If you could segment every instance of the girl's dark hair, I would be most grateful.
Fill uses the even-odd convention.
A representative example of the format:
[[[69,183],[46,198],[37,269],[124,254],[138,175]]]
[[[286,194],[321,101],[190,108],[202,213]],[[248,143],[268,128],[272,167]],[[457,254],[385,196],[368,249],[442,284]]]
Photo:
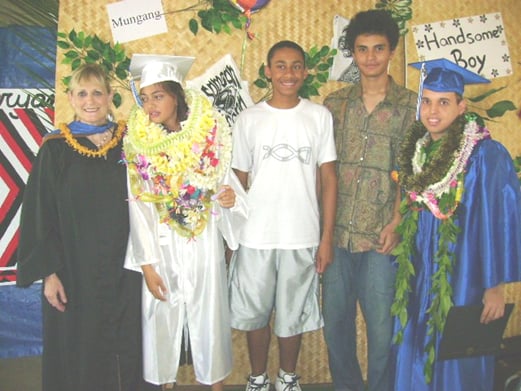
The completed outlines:
[[[345,30],[346,41],[348,49],[353,52],[356,38],[360,35],[373,34],[386,36],[389,42],[391,51],[394,51],[398,43],[399,37],[399,28],[389,12],[384,10],[369,10],[357,13],[353,19],[350,22]]]
[[[184,91],[180,83],[173,81],[163,81],[159,83],[167,93],[177,98],[177,119],[179,122],[183,121],[187,119],[188,113],[189,108],[187,103]]]
[[[305,53],[301,46],[296,43],[292,41],[286,40],[282,40],[284,41],[280,41],[272,46],[268,52],[267,58],[267,62],[268,66],[271,66],[271,61],[277,50],[284,48],[289,48],[299,51],[302,56],[304,64],[304,66],[306,66],[305,61]]]

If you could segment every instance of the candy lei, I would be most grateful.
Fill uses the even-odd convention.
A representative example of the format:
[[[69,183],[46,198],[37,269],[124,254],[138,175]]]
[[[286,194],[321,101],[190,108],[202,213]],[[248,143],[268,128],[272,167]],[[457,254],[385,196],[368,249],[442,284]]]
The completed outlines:
[[[406,196],[401,205],[402,220],[396,231],[402,236],[402,240],[393,253],[396,257],[398,267],[395,286],[395,296],[391,311],[400,321],[400,328],[395,336],[395,343],[401,343],[403,339],[403,331],[408,320],[407,310],[411,288],[410,281],[415,273],[411,258],[416,251],[415,244],[418,223],[419,211],[427,207],[440,222],[438,230],[439,239],[434,261],[437,265],[437,270],[432,276],[431,292],[433,299],[428,311],[427,333],[430,337],[425,349],[427,358],[424,368],[425,378],[428,384],[432,379],[433,366],[436,359],[435,348],[436,335],[442,332],[450,308],[453,304],[450,278],[454,265],[454,255],[449,249],[456,241],[460,230],[455,221],[454,215],[461,199],[464,189],[464,177],[469,158],[474,148],[480,140],[491,137],[488,130],[478,125],[474,116],[468,115],[464,121],[459,121],[453,128],[448,130],[440,148],[429,162],[425,163],[425,148],[430,139],[430,135],[419,128],[410,130],[418,135],[420,130],[422,135],[417,138],[409,133],[406,137],[402,151],[401,161],[405,167],[404,173],[397,174],[401,185],[405,184]],[[435,171],[441,159],[447,159],[448,144],[461,134],[460,141],[452,155],[454,157],[443,175]],[[439,179],[435,183],[427,184],[428,178]],[[407,185],[417,188],[413,191],[409,190]],[[407,155],[407,151],[413,151],[411,155]]]
[[[192,90],[185,91],[190,111],[188,118],[183,122],[181,131],[168,133],[165,128],[150,121],[145,112],[139,106],[133,109],[129,118],[127,135],[124,139],[124,153],[129,172],[132,193],[137,200],[154,203],[159,213],[161,222],[167,223],[180,235],[191,238],[200,234],[206,227],[211,208],[211,202],[229,166],[231,158],[231,134],[225,119],[214,110],[206,97]]]
[[[119,142],[123,136],[126,126],[125,121],[118,121],[118,126],[114,136],[113,136],[111,140],[102,147],[96,150],[93,150],[87,147],[81,145],[72,134],[71,131],[66,124],[63,123],[59,125],[59,128],[61,133],[65,139],[66,143],[80,154],[89,157],[97,158],[106,156],[109,150],[115,147]]]

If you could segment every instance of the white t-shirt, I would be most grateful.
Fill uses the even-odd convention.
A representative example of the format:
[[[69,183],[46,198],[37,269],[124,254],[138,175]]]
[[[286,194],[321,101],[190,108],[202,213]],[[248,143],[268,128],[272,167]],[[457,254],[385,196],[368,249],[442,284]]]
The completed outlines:
[[[246,247],[261,249],[293,249],[313,247],[319,245],[320,233],[316,181],[317,167],[324,163],[337,160],[334,140],[332,116],[325,107],[302,98],[298,105],[290,109],[277,109],[264,102],[260,103],[245,110],[239,115],[233,129],[233,150],[232,167],[241,171],[249,172],[251,185],[248,194],[249,218],[242,231],[239,242]]]

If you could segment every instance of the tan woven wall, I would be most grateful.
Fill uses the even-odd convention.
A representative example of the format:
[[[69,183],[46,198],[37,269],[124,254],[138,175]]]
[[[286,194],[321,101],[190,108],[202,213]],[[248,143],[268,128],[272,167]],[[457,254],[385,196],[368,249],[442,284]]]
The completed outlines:
[[[232,34],[212,34],[203,29],[195,36],[188,30],[188,20],[196,15],[192,12],[174,12],[196,3],[198,0],[163,0],[164,10],[171,13],[167,15],[168,33],[124,44],[127,53],[152,53],[186,55],[195,55],[197,59],[188,76],[192,78],[201,74],[209,66],[226,54],[231,53],[237,63],[241,63],[241,57],[244,53],[243,77],[251,82],[257,77],[258,67],[264,62],[267,51],[272,44],[281,39],[293,39],[307,49],[314,45],[329,45],[331,41],[333,18],[336,13],[350,18],[358,11],[375,7],[376,0],[360,0],[356,1],[336,0],[271,0],[266,7],[253,15],[252,31],[257,35],[253,41],[246,41],[244,52],[245,34],[235,29]],[[497,78],[490,86],[471,86],[466,90],[470,96],[475,96],[486,89],[510,86],[490,99],[497,100],[507,99],[514,102],[517,106],[521,105],[521,36],[516,19],[521,12],[521,2],[517,0],[474,0],[470,2],[456,2],[452,0],[413,0],[413,17],[408,26],[448,19],[459,16],[468,16],[501,11],[505,27],[513,65],[513,76]],[[95,0],[84,2],[73,0],[61,0],[60,5],[59,30],[67,32],[74,28],[89,34],[96,33],[103,39],[110,41],[111,35],[105,5],[115,1]],[[521,122],[514,112],[509,112],[497,122],[489,124],[495,138],[504,143],[514,156],[521,155]],[[68,66],[61,65],[62,51],[58,51],[56,111],[56,122],[69,121],[72,115],[59,80],[70,72]],[[407,84],[410,89],[417,89],[417,73],[408,71],[404,66],[404,45],[400,44],[389,71],[399,83],[403,83],[408,72]],[[416,61],[413,37],[410,32],[404,41],[411,61]],[[322,96],[315,99],[320,102],[324,96],[341,85],[337,82],[330,82],[321,90]],[[128,94],[119,113],[124,117],[133,101]],[[251,85],[251,93],[255,100],[261,97],[260,91]]]
[[[189,74],[188,79],[198,76],[209,66],[226,54],[230,52],[239,66],[244,53],[243,78],[249,80],[252,95],[255,101],[260,97],[260,92],[250,83],[257,78],[258,67],[264,62],[267,51],[272,44],[282,39],[295,40],[307,50],[312,46],[330,45],[334,15],[339,14],[348,18],[361,10],[373,8],[377,0],[273,0],[261,11],[254,14],[251,29],[257,36],[253,41],[245,41],[245,33],[236,30],[230,35],[224,34],[214,35],[202,29],[196,37],[188,30],[188,20],[194,16],[194,12],[174,12],[196,3],[196,0],[162,0],[167,15],[168,33],[123,45],[129,56],[133,53],[153,53],[197,56],[197,60]],[[512,76],[499,78],[487,87],[471,87],[468,91],[472,97],[485,88],[495,88],[508,84],[509,88],[496,95],[494,100],[511,99],[517,106],[521,105],[521,34],[518,28],[518,18],[521,13],[521,2],[517,0],[475,0],[468,2],[459,2],[452,0],[413,0],[413,19],[409,25],[440,21],[459,16],[468,16],[501,11],[505,25],[514,71]],[[93,0],[86,2],[75,0],[60,0],[59,31],[68,32],[72,29],[90,34],[96,33],[104,40],[112,40],[105,5],[115,1]],[[298,370],[302,373],[302,383],[327,383],[331,381],[327,366],[327,355],[321,331],[304,335]],[[495,123],[489,124],[495,138],[504,143],[514,156],[521,155],[521,121],[514,112],[510,112]],[[235,365],[233,373],[227,380],[228,384],[243,384],[250,369],[244,334],[235,331],[233,335]],[[57,63],[56,122],[68,122],[72,116],[60,79],[70,73],[70,68],[61,64],[63,52],[59,49]],[[409,88],[416,89],[417,82],[412,72],[408,79],[405,75],[404,45],[402,41],[389,70],[397,82],[402,83],[407,79]],[[508,327],[507,336],[521,334],[521,309],[517,306]],[[363,319],[359,318],[359,353],[364,371],[366,367],[366,351]],[[514,284],[507,287],[508,299],[521,305],[521,284]],[[270,373],[273,377],[277,369],[278,354],[276,344],[272,343],[269,365]],[[133,102],[131,96],[126,92],[123,106],[116,112],[117,118],[124,118]],[[191,367],[180,369],[179,383],[194,383]],[[416,60],[412,34],[409,33],[404,41],[411,61]],[[324,96],[342,85],[337,82],[330,82],[321,90],[322,96],[314,100],[321,102]]]

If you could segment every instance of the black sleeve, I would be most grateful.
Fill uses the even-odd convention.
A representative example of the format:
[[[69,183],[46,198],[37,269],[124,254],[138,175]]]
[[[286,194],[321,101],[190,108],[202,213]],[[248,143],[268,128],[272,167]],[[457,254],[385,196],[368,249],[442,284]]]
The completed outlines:
[[[49,140],[42,145],[34,162],[24,191],[21,215],[17,265],[17,286],[25,287],[59,270],[62,264],[62,250],[56,197],[57,185],[56,179],[58,172],[56,165],[56,159],[62,158],[55,147],[62,141]]]

